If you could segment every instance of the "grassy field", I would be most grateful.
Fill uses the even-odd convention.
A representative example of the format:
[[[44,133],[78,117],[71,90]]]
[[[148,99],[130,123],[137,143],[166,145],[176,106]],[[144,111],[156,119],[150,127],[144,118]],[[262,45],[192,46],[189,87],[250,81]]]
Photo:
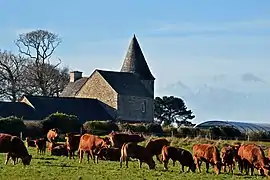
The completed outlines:
[[[33,155],[33,158],[30,166],[25,167],[20,163],[14,166],[11,160],[8,165],[4,165],[5,154],[1,154],[0,163],[0,179],[5,179],[9,180],[14,179],[18,180],[29,179],[66,179],[64,180],[92,179],[96,180],[103,179],[115,179],[119,180],[148,179],[162,180],[168,179],[172,180],[177,179],[190,179],[194,180],[199,179],[249,179],[267,179],[260,176],[248,176],[240,175],[237,170],[234,175],[221,173],[220,175],[216,175],[212,172],[212,168],[210,168],[210,173],[206,174],[204,171],[205,164],[203,164],[203,171],[201,174],[197,173],[180,173],[180,167],[178,162],[174,168],[171,161],[169,164],[169,171],[163,171],[163,165],[157,162],[157,166],[155,170],[148,170],[148,166],[144,163],[142,169],[138,169],[138,161],[129,162],[129,169],[124,166],[120,170],[119,162],[99,161],[99,164],[94,164],[92,160],[88,165],[85,157],[82,164],[78,164],[78,158],[74,160],[70,160],[66,157],[60,157],[52,156],[48,154],[44,155],[37,155],[34,148],[29,148],[29,152]],[[211,141],[195,139],[181,139],[173,138],[172,141],[172,145],[191,150],[192,145],[199,142],[211,142]],[[215,141],[215,144],[220,147],[226,143],[233,143],[233,141]],[[267,146],[269,146],[269,144],[261,142],[256,142],[256,144]],[[257,171],[255,171],[256,175]]]

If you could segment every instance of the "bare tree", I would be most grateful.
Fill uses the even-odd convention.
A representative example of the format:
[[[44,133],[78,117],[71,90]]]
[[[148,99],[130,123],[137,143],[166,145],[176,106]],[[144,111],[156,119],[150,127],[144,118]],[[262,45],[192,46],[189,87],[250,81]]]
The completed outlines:
[[[57,64],[53,64],[49,61],[51,57],[60,43],[61,43],[61,39],[58,35],[45,30],[36,30],[28,33],[20,34],[18,39],[15,42],[19,49],[19,52],[29,58],[30,58],[31,62],[28,66],[27,74],[26,79],[26,83],[29,85],[25,93],[44,95],[42,96],[54,96],[62,88],[58,88],[60,82],[59,77],[61,80],[61,73],[66,71],[65,67],[64,69],[58,68],[61,63],[61,59]]]
[[[15,102],[18,98],[18,97],[22,96],[23,92],[23,83],[25,67],[27,61],[23,57],[15,55],[10,52],[0,50],[0,98],[5,100],[9,100],[13,102]]]

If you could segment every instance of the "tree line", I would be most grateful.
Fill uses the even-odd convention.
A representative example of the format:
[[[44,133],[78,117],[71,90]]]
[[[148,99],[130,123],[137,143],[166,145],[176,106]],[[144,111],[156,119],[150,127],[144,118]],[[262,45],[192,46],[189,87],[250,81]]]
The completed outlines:
[[[62,62],[59,58],[57,63],[52,63],[51,60],[53,54],[62,41],[58,34],[53,33],[46,30],[36,30],[29,32],[20,34],[14,43],[18,48],[18,53],[16,54],[7,50],[0,50],[0,100],[8,100],[14,102],[23,95],[59,96],[69,80],[69,70],[66,66],[61,66]]]

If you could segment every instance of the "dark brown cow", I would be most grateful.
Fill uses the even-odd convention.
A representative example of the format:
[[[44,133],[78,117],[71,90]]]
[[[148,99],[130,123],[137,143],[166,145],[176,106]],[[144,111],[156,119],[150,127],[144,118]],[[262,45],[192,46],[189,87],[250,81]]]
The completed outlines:
[[[57,143],[53,141],[54,142],[49,142],[48,145],[48,151],[51,152],[54,147],[65,144],[63,143]]]
[[[195,144],[193,147],[193,152],[194,160],[199,172],[201,172],[201,171],[200,167],[203,160],[206,164],[206,172],[208,173],[209,168],[209,164],[210,164],[214,167],[216,174],[219,174],[221,169],[222,164],[221,162],[220,153],[217,147],[213,145],[209,144]]]
[[[115,161],[119,161],[121,156],[121,149],[112,147],[110,148],[103,148],[98,151],[100,152],[97,152],[97,158],[103,159],[104,160]]]
[[[170,144],[170,143],[167,139],[163,138],[159,138],[151,140],[147,143],[146,148],[152,153],[153,157],[155,155],[157,159],[160,163],[162,163],[162,159],[161,161],[160,157],[163,145],[164,146],[169,146]]]
[[[145,139],[142,135],[134,134],[120,133],[112,132],[107,136],[109,137],[113,147],[120,148],[121,148],[124,143],[131,142],[138,143],[144,141]]]
[[[29,147],[36,147],[35,142],[34,140],[30,140],[30,138],[28,137],[26,137],[26,146]]]
[[[67,133],[65,139],[66,139],[67,149],[67,150],[69,154],[69,158],[70,160],[72,156],[74,160],[74,155],[75,151],[77,151],[78,150],[81,136],[80,134],[75,134]]]
[[[37,152],[37,154],[45,154],[46,148],[46,139],[44,138],[41,138],[34,140]]]
[[[137,143],[130,142],[128,143],[124,143],[121,149],[120,165],[120,169],[122,167],[122,163],[123,161],[126,162],[126,166],[128,169],[128,162],[130,158],[134,158],[139,160],[139,168],[141,168],[142,164],[142,162],[146,162],[144,163],[148,164],[149,169],[154,169],[155,167],[155,162],[153,159],[152,155],[150,151],[144,147],[136,144]]]
[[[63,145],[59,145],[55,147],[51,150],[51,155],[56,156],[67,156],[68,158],[68,154],[67,145],[65,144],[61,144]]]
[[[30,165],[31,159],[32,159],[32,155],[29,154],[26,147],[24,143],[19,137],[10,135],[8,134],[0,133],[0,153],[7,153],[5,164],[7,164],[11,156],[15,164],[16,158],[21,158],[24,165]]]
[[[104,147],[108,147],[110,144],[110,140],[107,138],[103,138],[93,135],[89,134],[85,134],[81,136],[79,146],[79,150],[78,148],[80,158],[79,163],[83,162],[82,161],[84,151],[85,152],[87,152],[87,159],[89,164],[89,154],[94,161],[95,164],[95,159],[94,152],[99,150],[100,149]],[[97,164],[98,162],[98,157],[97,159]]]
[[[245,168],[246,174],[249,174],[249,170],[250,168],[251,170],[251,175],[253,175],[254,171],[254,167],[262,174],[266,174],[264,175],[269,176],[269,161],[267,157],[266,159],[264,152],[261,147],[260,147],[255,144],[243,144],[245,145],[241,145],[238,151],[238,155],[240,158],[241,174]]]
[[[58,137],[58,130],[55,128],[51,129],[50,129],[47,134],[47,138],[49,142],[55,142]]]
[[[233,174],[234,164],[234,152],[232,147],[230,146],[224,146],[221,150],[221,156],[223,167],[224,172],[228,171],[227,170],[226,169],[227,165],[229,169],[229,172],[232,172]]]
[[[191,169],[192,172],[195,172],[196,166],[194,162],[192,154],[188,151],[184,149],[180,148],[177,148],[169,146],[163,146],[162,151],[162,160],[164,164],[164,169],[167,170],[168,170],[168,165],[167,167],[170,158],[173,162],[173,166],[175,166],[175,162],[178,161],[182,166],[182,172],[184,172],[184,166],[187,166],[188,168],[188,173]]]

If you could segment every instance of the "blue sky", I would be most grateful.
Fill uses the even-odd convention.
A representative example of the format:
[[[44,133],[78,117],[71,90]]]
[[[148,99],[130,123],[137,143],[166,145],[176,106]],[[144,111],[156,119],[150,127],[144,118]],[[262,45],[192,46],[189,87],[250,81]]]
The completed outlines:
[[[17,52],[17,48],[13,43],[18,34],[37,29],[45,29],[59,34],[63,41],[55,53],[55,58],[60,58],[73,70],[81,70],[86,75],[90,75],[95,68],[119,70],[129,43],[134,32],[137,37],[151,70],[156,78],[156,95],[170,95],[183,96],[178,88],[170,89],[171,85],[175,85],[180,81],[194,91],[205,88],[205,84],[215,88],[221,88],[236,92],[246,93],[248,88],[252,92],[260,93],[268,91],[269,86],[248,85],[240,79],[243,74],[248,73],[266,81],[270,79],[270,52],[270,0],[264,0],[205,0],[201,1],[197,0],[175,0],[165,1],[159,0],[151,1],[139,0],[135,1],[125,0],[108,1],[103,0],[95,1],[88,0],[66,1],[67,2],[49,0],[45,1],[26,0],[24,1],[1,1],[0,22],[0,48]],[[197,121],[220,117],[208,109],[206,113],[197,113]],[[225,112],[220,118],[245,120],[249,115],[241,117],[237,115],[227,116]],[[191,109],[196,109],[198,102],[189,103],[188,98],[187,103]],[[250,121],[256,121],[263,118],[255,115]],[[212,83],[219,78],[219,83]],[[265,112],[257,112],[262,115]]]

